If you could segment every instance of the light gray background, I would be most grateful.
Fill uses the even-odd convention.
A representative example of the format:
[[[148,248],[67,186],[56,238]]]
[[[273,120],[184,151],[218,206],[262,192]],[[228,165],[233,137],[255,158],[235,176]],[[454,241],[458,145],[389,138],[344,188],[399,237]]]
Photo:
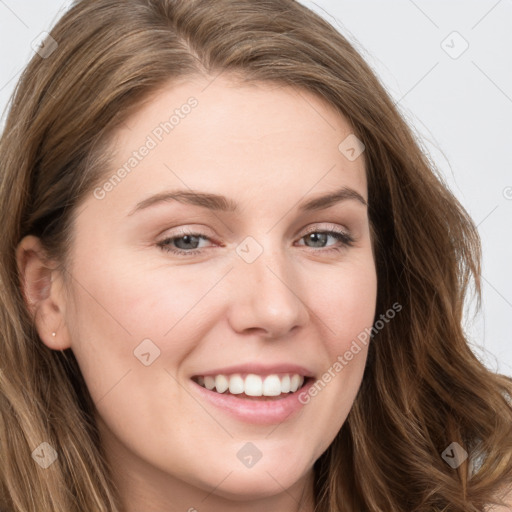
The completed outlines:
[[[358,49],[386,86],[452,189],[478,225],[483,245],[483,307],[479,316],[467,315],[467,327],[475,352],[493,370],[512,375],[512,346],[510,333],[512,313],[512,227],[512,30],[512,0],[399,0],[393,1],[371,0],[300,0],[303,4],[313,9],[337,27]],[[21,71],[33,53],[31,45],[43,31],[47,31],[70,3],[56,0],[0,0],[0,109],[4,109]]]

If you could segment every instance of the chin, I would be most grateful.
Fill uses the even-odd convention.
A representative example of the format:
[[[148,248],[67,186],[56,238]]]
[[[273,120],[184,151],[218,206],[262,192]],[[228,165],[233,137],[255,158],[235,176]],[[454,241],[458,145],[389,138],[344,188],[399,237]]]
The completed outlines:
[[[232,468],[229,475],[215,491],[217,495],[233,501],[238,501],[258,499],[274,496],[293,486],[299,480],[303,477],[307,470],[301,471],[295,466],[293,472],[289,471],[285,466],[277,464],[262,464],[259,468],[255,466],[252,468]],[[214,488],[220,483],[217,481],[210,484]]]
[[[291,479],[287,479],[287,482],[282,482],[278,475],[275,480],[268,474],[253,477],[249,474],[243,475],[233,473],[215,490],[215,494],[231,501],[237,501],[258,500],[274,496],[283,492],[296,482],[296,480],[288,482]],[[281,483],[280,486],[277,482]]]

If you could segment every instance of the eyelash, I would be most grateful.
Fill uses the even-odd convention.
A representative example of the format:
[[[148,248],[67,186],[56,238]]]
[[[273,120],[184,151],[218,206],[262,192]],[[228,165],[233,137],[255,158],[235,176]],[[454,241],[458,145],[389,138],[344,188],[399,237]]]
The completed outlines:
[[[178,255],[191,256],[202,253],[204,249],[193,249],[188,251],[180,249],[171,248],[170,245],[173,241],[180,239],[186,236],[198,237],[207,240],[211,239],[200,233],[184,230],[175,236],[166,238],[157,244],[163,251]],[[338,252],[353,245],[354,241],[353,237],[345,232],[336,230],[324,230],[312,229],[303,235],[300,240],[311,234],[324,234],[332,236],[342,243],[342,247],[333,247],[325,249],[320,248],[321,251],[326,252]],[[310,248],[314,250],[316,248]]]

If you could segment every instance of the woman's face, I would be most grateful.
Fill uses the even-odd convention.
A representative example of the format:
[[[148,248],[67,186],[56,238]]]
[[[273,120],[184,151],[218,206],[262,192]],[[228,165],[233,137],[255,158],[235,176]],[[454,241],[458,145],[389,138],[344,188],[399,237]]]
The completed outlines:
[[[377,283],[369,230],[364,154],[354,141],[349,123],[314,95],[288,87],[267,84],[239,85],[221,76],[212,83],[198,79],[171,86],[154,96],[117,132],[115,161],[102,183],[85,199],[75,223],[76,237],[70,260],[71,293],[57,337],[68,337],[96,407],[102,439],[127,496],[143,484],[148,500],[158,501],[155,495],[190,496],[200,488],[206,501],[181,503],[200,510],[217,499],[246,500],[287,494],[298,498],[298,485],[311,475],[312,465],[333,440],[349,413],[362,379],[368,346],[360,344],[357,353],[352,342],[374,322]],[[207,389],[214,381],[220,390],[229,385],[234,394]],[[321,202],[318,198],[340,192],[336,199]],[[304,378],[306,387],[290,393]]]

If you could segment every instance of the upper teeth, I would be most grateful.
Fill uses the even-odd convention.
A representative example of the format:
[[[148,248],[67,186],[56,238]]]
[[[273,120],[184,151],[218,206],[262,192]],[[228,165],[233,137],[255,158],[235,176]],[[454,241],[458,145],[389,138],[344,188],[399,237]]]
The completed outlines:
[[[276,374],[272,374],[264,377],[254,374],[247,374],[244,379],[241,374],[226,375],[220,374],[215,376],[206,376],[198,378],[198,383],[208,389],[223,393],[228,390],[233,394],[239,394],[244,393],[250,396],[277,396],[283,393],[295,392],[304,384],[304,377],[298,374],[284,375],[280,376]]]

